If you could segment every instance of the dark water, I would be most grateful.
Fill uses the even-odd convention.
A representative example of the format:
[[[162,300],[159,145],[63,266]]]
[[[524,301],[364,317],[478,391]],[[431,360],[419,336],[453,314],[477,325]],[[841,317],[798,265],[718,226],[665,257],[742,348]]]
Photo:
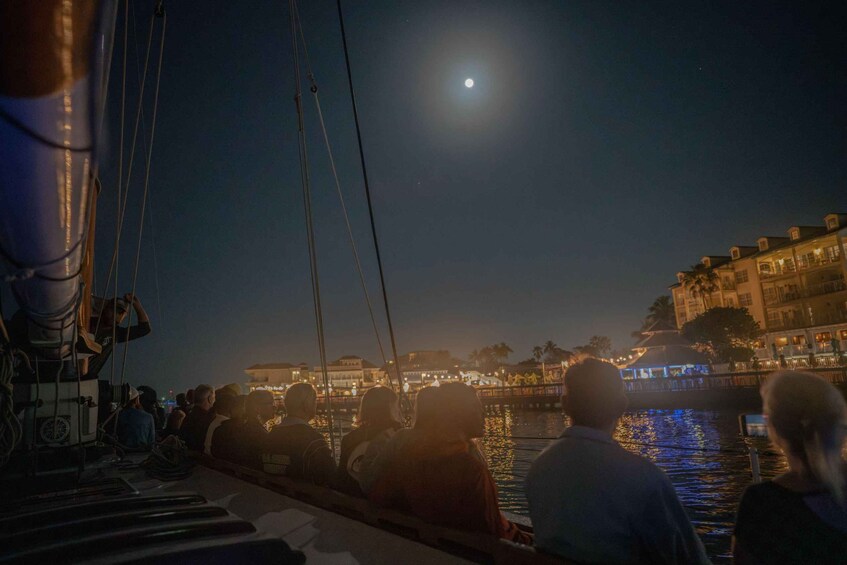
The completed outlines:
[[[739,434],[738,412],[690,410],[648,410],[626,413],[616,430],[615,437],[628,450],[648,458],[667,473],[707,549],[710,557],[716,562],[728,561],[735,509],[742,493],[751,480],[750,461],[747,452],[748,444],[759,448],[762,478],[769,478],[786,470],[784,458],[771,452],[767,440],[744,438]],[[557,437],[566,426],[564,416],[559,411],[517,410],[509,408],[492,408],[488,413],[486,425],[487,436],[483,442],[492,473],[498,483],[502,510],[528,516],[527,502],[523,490],[524,479],[532,462],[550,439],[529,439]]]

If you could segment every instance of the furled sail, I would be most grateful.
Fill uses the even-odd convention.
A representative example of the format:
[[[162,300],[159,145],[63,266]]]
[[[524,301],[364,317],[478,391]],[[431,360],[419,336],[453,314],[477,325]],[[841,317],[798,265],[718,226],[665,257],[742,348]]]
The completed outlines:
[[[74,346],[76,315],[90,290],[84,288],[83,266],[92,263],[88,241],[94,197],[93,167],[94,116],[99,113],[92,101],[102,86],[103,49],[107,43],[97,29],[100,3],[95,0],[39,0],[35,2],[0,2],[0,257],[18,305],[27,319],[26,335],[30,345],[46,357],[61,358]]]

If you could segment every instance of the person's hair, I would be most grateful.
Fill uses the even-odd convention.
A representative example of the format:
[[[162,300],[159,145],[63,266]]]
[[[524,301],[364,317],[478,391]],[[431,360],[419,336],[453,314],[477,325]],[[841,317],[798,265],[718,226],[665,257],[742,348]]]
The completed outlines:
[[[480,402],[475,389],[467,384],[456,382],[449,382],[438,387],[436,411],[439,415],[440,424],[447,430],[456,430],[464,434],[469,438],[474,437],[477,430],[478,410]]]
[[[356,420],[359,425],[375,426],[382,427],[400,425],[400,420],[398,402],[398,397],[391,389],[383,386],[377,386],[368,390],[363,396],[361,400],[358,414]]]
[[[417,392],[415,403],[415,410],[413,428],[417,430],[424,430],[433,428],[438,421],[438,391],[439,387],[426,387]]]
[[[831,384],[819,376],[810,373],[790,371],[781,371],[770,376],[762,387],[761,392],[764,408],[769,424],[777,436],[777,443],[804,462],[808,473],[827,488],[841,505],[845,504],[845,481],[842,452],[847,422],[847,405],[841,393]]]
[[[259,416],[261,406],[270,400],[271,404],[273,401],[273,395],[270,391],[264,390],[253,390],[247,395],[245,404],[246,418],[255,418]]]
[[[188,389],[185,394],[185,396],[187,403],[192,404],[194,403],[195,390],[193,389]]]
[[[176,409],[169,414],[167,422],[167,429],[172,430],[179,430],[187,414],[180,410]]]
[[[284,399],[284,403],[287,413],[302,411],[306,406],[308,402],[310,402],[317,397],[316,389],[311,384],[300,382],[290,386],[285,393]]]
[[[237,400],[236,396],[228,392],[221,393],[220,390],[215,391],[216,399],[213,409],[217,414],[230,417]]]
[[[186,394],[184,393],[178,393],[175,398],[175,401],[178,406],[182,405],[187,404]]]
[[[194,403],[198,405],[204,402],[214,391],[213,387],[206,384],[202,384],[193,389]]]
[[[565,374],[563,382],[566,399],[566,411],[573,424],[597,428],[606,426],[618,419],[626,409],[627,401],[619,369],[610,363],[591,358],[587,358],[571,366]]]

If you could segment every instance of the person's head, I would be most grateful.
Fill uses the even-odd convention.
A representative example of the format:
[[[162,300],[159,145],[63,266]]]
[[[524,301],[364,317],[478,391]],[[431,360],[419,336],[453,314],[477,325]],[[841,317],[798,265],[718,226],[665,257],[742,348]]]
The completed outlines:
[[[843,469],[842,448],[844,444],[847,421],[847,405],[841,393],[832,385],[819,376],[809,373],[790,371],[781,371],[770,376],[761,389],[763,403],[769,434],[775,444],[788,456],[789,462],[801,465],[802,469],[791,469],[825,485],[840,502],[844,502],[845,479]]]
[[[416,395],[413,428],[417,430],[421,430],[432,429],[438,422],[438,399],[437,401],[439,387],[427,387],[420,390]]]
[[[194,407],[207,411],[213,407],[216,401],[215,390],[210,385],[202,384],[194,388]]]
[[[400,425],[400,419],[398,400],[397,395],[389,388],[381,386],[377,386],[368,390],[363,396],[361,400],[357,420],[359,424],[364,426],[387,427]]]
[[[185,393],[180,393],[176,395],[175,400],[177,406],[182,407],[186,406],[188,403]]]
[[[232,409],[237,400],[237,397],[229,392],[221,389],[219,389],[214,392],[214,404],[213,408],[216,414],[223,416],[230,417],[232,416]]]
[[[236,396],[240,396],[242,393],[241,386],[236,383],[230,383],[221,388],[225,390]]]
[[[627,406],[627,400],[618,368],[610,363],[591,358],[587,358],[570,367],[564,375],[562,405],[565,412],[570,418],[572,425],[586,426],[611,432]]]
[[[189,405],[194,403],[195,391],[194,389],[188,389],[185,394],[186,401]]]
[[[129,309],[128,305],[123,299],[117,298],[112,298],[104,302],[100,311],[100,319],[99,324],[100,328],[107,328],[116,323],[121,324],[125,319]]]
[[[264,390],[254,390],[246,397],[246,416],[248,420],[257,420],[263,424],[272,419],[275,415],[275,405],[273,395],[270,391]]]
[[[312,385],[308,383],[295,383],[288,388],[284,397],[284,403],[287,415],[291,417],[299,418],[308,422],[315,417],[317,405],[316,406],[317,396],[316,391]]]
[[[138,390],[130,385],[129,384],[128,395],[128,399],[124,406],[126,408],[131,408],[142,409],[140,399],[140,395]]]
[[[138,387],[138,391],[140,396],[140,402],[145,411],[154,413],[158,399],[156,391],[148,386],[143,385]]]
[[[232,404],[230,408],[230,417],[235,420],[242,421],[245,419],[246,401],[246,395],[238,395],[233,397]]]
[[[436,409],[441,420],[438,424],[450,432],[456,432],[467,439],[476,438],[484,436],[485,429],[484,410],[475,390],[470,386],[456,381],[438,386]]]
[[[182,411],[177,409],[172,411],[169,415],[167,422],[167,429],[173,431],[179,430],[186,416],[186,414]]]

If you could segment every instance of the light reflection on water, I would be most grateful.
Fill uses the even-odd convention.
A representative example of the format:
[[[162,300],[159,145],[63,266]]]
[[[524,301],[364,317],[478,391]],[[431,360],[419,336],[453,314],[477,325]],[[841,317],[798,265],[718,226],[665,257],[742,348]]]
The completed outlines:
[[[746,441],[766,453],[760,456],[762,478],[770,478],[786,470],[783,457],[770,453],[767,440],[740,437],[737,412],[692,410],[646,410],[626,413],[615,432],[615,437],[626,449],[648,458],[667,473],[712,558],[718,562],[728,559],[735,511],[742,492],[752,479]],[[509,408],[491,408],[487,416],[484,446],[492,472],[498,484],[502,509],[519,515],[529,515],[523,488],[529,466],[550,440],[517,438],[546,438],[558,436],[565,428],[565,418],[559,411],[517,410]],[[675,449],[670,446],[688,448],[687,450]]]
[[[740,437],[737,411],[686,410],[646,410],[626,413],[616,429],[615,437],[626,449],[648,458],[667,473],[707,549],[709,556],[716,562],[728,561],[735,512],[742,493],[751,480],[750,462],[747,453],[748,442],[759,449],[762,478],[768,479],[786,470],[784,458],[773,453],[766,439]],[[486,436],[481,443],[498,486],[501,508],[511,513],[528,516],[528,509],[524,489],[524,480],[531,464],[543,448],[566,427],[566,419],[559,410],[531,410],[506,407],[489,407],[486,417]],[[334,415],[336,447],[340,446],[340,436],[350,430],[353,416],[349,414]],[[326,419],[319,415],[315,424],[326,432]]]

